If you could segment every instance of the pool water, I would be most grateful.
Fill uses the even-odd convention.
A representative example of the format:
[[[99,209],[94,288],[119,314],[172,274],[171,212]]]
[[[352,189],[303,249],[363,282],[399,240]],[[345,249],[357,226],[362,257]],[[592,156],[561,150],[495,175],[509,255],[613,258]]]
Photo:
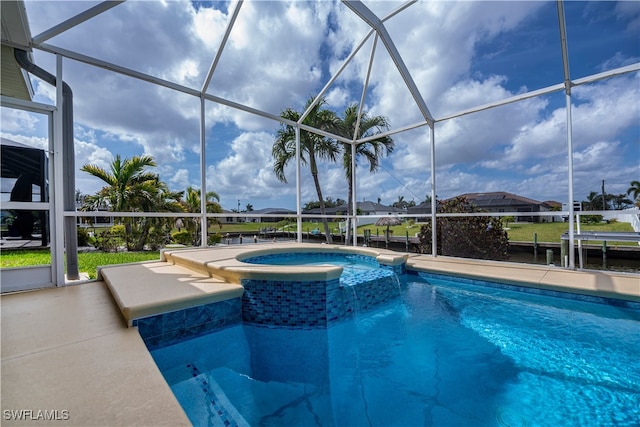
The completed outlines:
[[[240,325],[151,352],[153,357],[194,425],[318,426],[637,426],[640,419],[640,312],[631,309],[492,288],[410,276],[405,278],[399,298],[325,329],[297,330]]]
[[[243,259],[243,262],[254,264],[283,265],[335,265],[343,268],[343,272],[340,278],[340,282],[345,286],[349,286],[356,282],[370,278],[376,278],[382,275],[388,275],[392,274],[387,270],[381,269],[379,264],[374,257],[355,254],[350,254],[330,252],[311,252],[307,253],[295,252],[281,253],[264,255]]]

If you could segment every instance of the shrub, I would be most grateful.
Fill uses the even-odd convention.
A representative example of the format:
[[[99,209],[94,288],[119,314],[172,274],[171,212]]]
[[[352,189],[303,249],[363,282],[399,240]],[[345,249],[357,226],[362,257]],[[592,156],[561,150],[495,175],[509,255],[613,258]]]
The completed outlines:
[[[192,242],[192,237],[190,232],[185,230],[177,232],[176,232],[171,235],[172,241],[179,244],[186,245],[190,245]]]
[[[502,226],[501,218],[479,217],[440,217],[436,219],[437,235],[437,253],[443,255],[479,259],[508,260],[508,238]],[[468,202],[465,197],[461,196],[444,202],[440,207],[439,213],[466,213],[483,212],[474,205]],[[419,241],[418,248],[421,253],[431,253],[431,222],[421,227],[418,237]]]
[[[221,242],[222,241],[222,237],[221,233],[217,232],[216,233],[210,234],[208,236],[207,243],[209,246],[213,246]]]
[[[86,228],[82,227],[77,227],[77,244],[79,247],[88,246],[90,245],[90,241],[91,239],[89,233]]]
[[[108,229],[100,232],[96,232],[93,241],[94,246],[101,251],[106,252],[117,252],[119,247],[122,246],[123,242],[124,226],[115,226]],[[121,227],[122,229],[118,228],[116,227]]]
[[[603,215],[584,215],[580,216],[580,223],[597,224],[603,221]]]
[[[156,251],[157,250],[168,242],[170,238],[169,234],[162,225],[156,227],[152,227],[147,234],[146,242],[150,250]]]

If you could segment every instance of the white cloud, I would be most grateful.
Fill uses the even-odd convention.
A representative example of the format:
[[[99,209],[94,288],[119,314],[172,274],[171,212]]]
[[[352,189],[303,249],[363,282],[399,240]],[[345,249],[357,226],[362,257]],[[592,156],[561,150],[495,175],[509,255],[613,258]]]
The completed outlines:
[[[5,132],[0,132],[0,136],[9,140],[27,145],[31,147],[48,150],[49,146],[49,139],[44,137],[39,137],[33,136],[31,137],[20,134],[9,133]]]
[[[278,115],[286,107],[301,109],[309,95],[316,95],[369,28],[341,2],[245,2],[212,79],[208,93]],[[527,87],[513,88],[513,69],[482,75],[472,67],[480,54],[486,61],[497,52],[479,52],[477,46],[523,28],[550,4],[546,2],[418,2],[384,23],[432,114],[438,117],[526,91]],[[181,188],[200,179],[193,153],[200,153],[200,99],[65,59],[63,76],[73,89],[76,130],[78,163],[91,161],[107,163],[110,154],[151,154],[160,165],[161,178]],[[566,175],[566,137],[563,93],[559,93],[436,124],[436,157],[438,161],[438,192],[498,189],[527,190],[544,182],[543,190],[551,192]],[[190,1],[173,2],[127,2],[53,39],[51,43],[200,90],[236,3],[194,6]],[[206,101],[207,140],[214,141],[215,159],[208,166],[208,187],[220,193],[223,200],[293,198],[295,194],[293,167],[287,170],[288,186],[277,181],[272,171],[271,148],[278,122]],[[577,169],[592,163],[597,156],[613,156],[612,147],[631,156],[628,141],[620,136],[639,124],[638,75],[616,78],[573,89],[574,141]],[[396,142],[395,154],[384,162],[389,171],[372,175],[359,171],[359,199],[394,201],[403,193],[408,200],[429,191],[430,169],[429,129],[425,127],[392,136]],[[366,104],[369,114],[387,116],[393,128],[422,121],[422,116],[379,39]],[[341,111],[346,104],[359,101],[372,47],[369,41],[326,94],[330,105]],[[26,2],[34,35],[87,8],[83,2]],[[326,196],[346,198],[346,186],[340,165],[321,164],[320,178]],[[2,132],[35,134],[43,124],[20,112],[9,117],[3,109]],[[637,31],[638,6],[629,2],[617,2],[614,10],[628,31]],[[638,61],[636,56],[616,45],[602,66],[606,69]],[[56,89],[45,83],[35,85],[39,101],[53,103]],[[315,199],[315,190],[307,169],[302,171],[303,201]],[[368,2],[380,18],[402,4],[397,2]],[[36,62],[53,73],[54,56],[35,50]],[[616,170],[628,172],[629,158]],[[513,172],[518,178],[509,177],[504,171]]]
[[[190,173],[188,169],[179,169],[171,176],[170,181],[176,188],[185,189],[190,185]]]
[[[6,108],[2,108],[2,131],[11,133],[16,132],[30,133],[35,131],[37,125],[40,121],[42,116],[38,117],[38,115],[27,112],[28,111]]]
[[[272,171],[273,165],[271,158],[271,148],[274,140],[274,136],[265,132],[245,133],[233,140],[230,145],[231,154],[216,164],[207,167],[207,189],[215,191],[221,196],[221,202],[226,203],[237,198],[246,199],[267,199],[274,196],[275,189],[284,186],[275,177]]]

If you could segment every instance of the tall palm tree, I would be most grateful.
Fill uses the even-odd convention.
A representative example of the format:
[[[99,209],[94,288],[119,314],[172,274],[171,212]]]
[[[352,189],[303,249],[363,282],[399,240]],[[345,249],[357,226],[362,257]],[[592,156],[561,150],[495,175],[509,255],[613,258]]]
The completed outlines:
[[[341,120],[340,135],[350,139],[357,139],[379,134],[389,129],[388,119],[382,116],[369,116],[366,112],[362,112],[359,123],[358,120],[359,104],[351,104],[345,109],[344,114]],[[371,140],[357,145],[355,151],[355,162],[357,167],[359,158],[363,157],[368,164],[370,172],[375,172],[379,168],[381,158],[393,152],[394,146],[393,140],[388,136],[384,136],[377,139]],[[343,163],[348,189],[348,210],[350,216],[353,211],[353,190],[352,151],[351,144],[343,144]],[[346,237],[345,241],[349,242],[351,238],[351,228],[350,223],[351,219],[348,215]]]
[[[634,181],[631,181],[630,186],[627,191],[626,194],[631,196],[634,201],[636,206],[640,207],[640,181],[636,180],[632,180]]]
[[[333,243],[327,219],[324,200],[318,176],[318,159],[336,161],[340,148],[336,141],[317,134],[300,130],[300,157],[303,165],[309,165],[319,202],[326,239],[327,243]],[[286,183],[285,168],[288,163],[296,157],[296,146],[295,127],[282,123],[277,133],[276,139],[272,148],[272,154],[274,161],[274,172],[280,181]],[[334,131],[340,127],[340,121],[335,113],[323,108],[326,102],[323,98],[313,107],[302,123],[321,130]],[[297,122],[303,114],[290,108],[286,108],[282,113],[280,117]],[[305,111],[314,102],[312,97],[306,102]]]

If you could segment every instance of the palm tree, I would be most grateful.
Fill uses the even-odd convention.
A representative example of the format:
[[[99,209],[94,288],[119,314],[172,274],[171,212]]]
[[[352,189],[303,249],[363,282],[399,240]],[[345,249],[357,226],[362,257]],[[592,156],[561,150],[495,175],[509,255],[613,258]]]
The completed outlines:
[[[591,191],[587,197],[587,200],[589,204],[589,210],[598,210],[602,208],[602,201],[601,194],[594,191]]]
[[[317,163],[318,159],[335,161],[339,152],[339,145],[333,140],[314,133],[300,130],[300,157],[303,165],[309,165],[319,202],[327,242],[332,243],[331,233],[328,224],[323,196],[318,176],[318,168]],[[281,124],[276,139],[272,148],[272,155],[274,159],[274,172],[280,181],[286,183],[285,168],[288,163],[296,157],[296,145],[295,126]],[[312,108],[302,123],[321,130],[334,131],[339,128],[340,121],[336,114],[328,110],[321,108],[327,103],[323,98]],[[302,114],[288,107],[281,113],[281,117],[296,122],[301,118]],[[306,103],[305,110],[314,102],[312,97]]]
[[[635,205],[639,207],[640,207],[640,181],[636,180],[632,181],[631,180],[630,186],[627,191],[626,193],[627,195],[631,195],[633,200],[635,201]]]
[[[183,202],[184,210],[191,213],[199,213],[201,210],[201,199],[200,190],[189,186],[185,192],[185,198]],[[206,192],[206,213],[222,213],[222,208],[219,203],[220,198],[218,194],[213,191]],[[200,242],[200,234],[198,228],[198,220],[195,218],[186,219],[186,229],[192,234],[192,241],[195,246]],[[206,230],[208,230],[210,224],[216,224],[220,227],[220,222],[215,218],[207,220]]]
[[[90,174],[104,181],[108,185],[100,191],[104,201],[108,204],[111,210],[118,212],[122,212],[127,211],[138,206],[138,197],[144,197],[150,185],[157,183],[157,175],[146,171],[146,167],[155,167],[156,163],[151,156],[135,156],[130,159],[122,159],[118,154],[111,165],[111,170],[107,171],[97,165],[89,164],[84,165],[81,170]]]
[[[350,139],[357,139],[366,137],[381,133],[389,128],[388,119],[382,116],[375,116],[371,117],[363,111],[358,122],[359,104],[351,104],[345,109],[343,117],[341,121],[340,135]],[[357,168],[359,158],[363,156],[368,163],[370,172],[376,172],[380,165],[380,160],[382,156],[389,154],[394,150],[394,144],[393,139],[387,136],[383,137],[363,143],[357,145],[355,151],[355,163]],[[348,204],[347,229],[345,242],[349,242],[351,237],[350,216],[353,211],[353,190],[352,151],[351,144],[343,144],[343,163],[348,189]]]
[[[611,195],[611,202],[613,206],[614,209],[618,210],[622,209],[626,209],[630,204],[631,206],[633,202],[629,198],[628,199],[626,194],[620,194],[616,195]]]
[[[398,201],[393,203],[392,206],[398,208],[403,209],[407,207],[408,201],[407,203],[404,199],[404,196],[400,195],[399,197],[398,195]]]
[[[170,192],[165,184],[160,181],[158,175],[147,171],[147,168],[156,166],[155,162],[151,156],[138,156],[123,159],[117,154],[108,171],[94,164],[86,164],[80,169],[100,179],[107,184],[94,195],[86,197],[83,206],[83,210],[92,210],[106,206],[109,210],[117,212],[137,212],[168,211],[179,209],[177,205],[178,194]],[[128,250],[139,250],[143,247],[149,230],[157,221],[153,221],[149,218],[138,219],[127,217],[122,220],[125,227],[125,237]]]

